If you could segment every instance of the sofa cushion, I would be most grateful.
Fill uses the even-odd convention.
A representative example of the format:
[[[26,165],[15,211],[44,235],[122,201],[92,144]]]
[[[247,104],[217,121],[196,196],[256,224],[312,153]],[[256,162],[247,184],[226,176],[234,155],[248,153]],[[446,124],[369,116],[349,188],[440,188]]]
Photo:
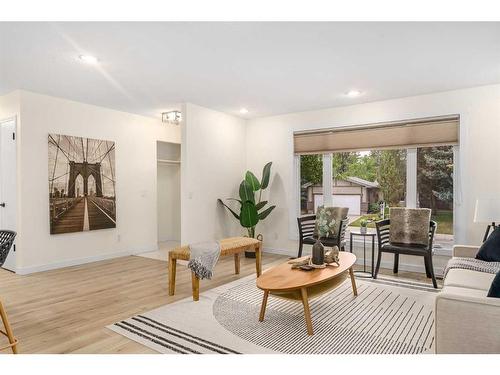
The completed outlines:
[[[500,226],[497,226],[487,239],[481,246],[475,258],[478,259],[490,262],[500,262]]]
[[[450,269],[444,281],[444,286],[458,287],[488,291],[491,285],[494,278],[495,278],[495,274],[486,273],[475,271],[463,269]]]
[[[483,290],[466,288],[456,287],[448,286],[450,287],[444,287],[441,292],[437,293],[436,304],[438,299],[440,300],[447,299],[452,299],[457,301],[461,301],[478,305],[481,310],[481,305],[488,305],[496,308],[500,308],[500,298],[487,298],[487,291]],[[495,311],[497,318],[495,319],[500,319],[500,309]],[[491,323],[490,321],[485,324]],[[495,323],[496,326],[496,320]]]
[[[500,270],[496,275],[491,285],[487,296],[489,297],[493,297],[500,298]]]

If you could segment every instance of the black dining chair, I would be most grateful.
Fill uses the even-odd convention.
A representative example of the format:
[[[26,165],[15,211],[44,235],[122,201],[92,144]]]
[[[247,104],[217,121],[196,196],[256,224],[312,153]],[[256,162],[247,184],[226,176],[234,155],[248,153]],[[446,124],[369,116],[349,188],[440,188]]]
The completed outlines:
[[[379,248],[374,278],[377,278],[380,266],[382,252],[394,254],[394,261],[393,272],[398,274],[399,260],[399,254],[420,256],[424,256],[424,263],[427,277],[432,279],[433,286],[437,289],[437,282],[434,274],[432,258],[433,252],[433,241],[437,226],[436,221],[430,221],[429,226],[429,240],[427,245],[395,244],[390,242],[390,219],[385,219],[375,223],[378,239],[378,248]]]
[[[10,348],[14,354],[17,354],[17,348],[18,340],[14,336],[3,305],[0,299],[0,317],[2,321],[5,328],[5,332],[0,329],[0,334],[1,334],[7,337],[9,341],[9,345],[4,346],[0,347],[0,350]],[[16,236],[16,232],[7,230],[0,230],[0,267],[3,265],[12,246]]]
[[[302,255],[303,245],[308,244],[313,245],[316,241],[318,236],[314,235],[314,230],[316,222],[316,214],[307,215],[297,218],[298,227],[299,231],[299,247],[297,256],[299,259]],[[321,243],[325,246],[332,247],[337,245],[340,250],[345,251],[345,242],[346,244],[345,235],[346,229],[349,223],[349,219],[346,216],[341,222],[338,233],[335,237],[324,237],[320,238]]]

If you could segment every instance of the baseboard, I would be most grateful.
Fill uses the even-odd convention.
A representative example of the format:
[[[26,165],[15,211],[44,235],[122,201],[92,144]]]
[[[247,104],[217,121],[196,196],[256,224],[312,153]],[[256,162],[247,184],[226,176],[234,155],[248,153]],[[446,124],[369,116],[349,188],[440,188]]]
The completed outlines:
[[[399,262],[399,270],[403,271],[421,273],[425,273],[425,268],[423,265],[403,263]],[[292,257],[296,256],[296,253],[294,253],[289,250],[276,248],[264,247],[263,252],[267,253]],[[381,268],[388,269],[393,269],[393,261],[381,261]],[[434,270],[436,276],[439,277],[443,275],[444,271],[443,267],[436,267],[435,265]],[[363,258],[358,257],[356,261],[356,265],[363,265]],[[367,265],[369,270],[369,263],[371,266],[371,259],[367,259]]]
[[[105,260],[138,254],[151,251],[158,250],[158,247],[154,248],[137,250],[130,250],[111,253],[82,258],[72,259],[64,261],[40,265],[25,267],[16,267],[16,274],[22,275],[26,275],[34,273],[58,269],[68,267],[81,265]]]
[[[269,253],[279,255],[283,255],[291,257],[293,257],[297,255],[290,252],[291,251],[286,249],[272,248],[268,247],[264,247],[263,250],[264,253]]]

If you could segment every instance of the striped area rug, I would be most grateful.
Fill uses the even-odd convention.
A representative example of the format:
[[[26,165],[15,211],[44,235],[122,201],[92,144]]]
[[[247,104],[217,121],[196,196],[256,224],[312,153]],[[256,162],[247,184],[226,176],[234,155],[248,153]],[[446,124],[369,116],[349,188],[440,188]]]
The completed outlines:
[[[433,306],[436,290],[425,284],[401,281],[386,277],[377,280],[357,278],[358,296],[354,298],[349,280],[336,289],[310,301],[314,333],[313,337],[306,334],[302,305],[297,302],[285,300],[270,296],[264,322],[257,322],[263,293],[255,285],[255,278],[250,276],[200,294],[200,301],[195,303],[189,298],[116,323],[108,328],[161,353],[192,354],[282,353],[293,354],[416,354],[433,352],[434,332],[434,319]]]

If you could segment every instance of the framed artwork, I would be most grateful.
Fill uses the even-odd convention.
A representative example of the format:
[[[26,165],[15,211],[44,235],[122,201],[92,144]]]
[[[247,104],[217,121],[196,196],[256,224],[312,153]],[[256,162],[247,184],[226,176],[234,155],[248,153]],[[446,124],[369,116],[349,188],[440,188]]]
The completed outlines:
[[[115,143],[111,141],[54,134],[48,134],[48,157],[50,229],[50,234],[57,234],[111,228],[116,228],[115,159]]]

